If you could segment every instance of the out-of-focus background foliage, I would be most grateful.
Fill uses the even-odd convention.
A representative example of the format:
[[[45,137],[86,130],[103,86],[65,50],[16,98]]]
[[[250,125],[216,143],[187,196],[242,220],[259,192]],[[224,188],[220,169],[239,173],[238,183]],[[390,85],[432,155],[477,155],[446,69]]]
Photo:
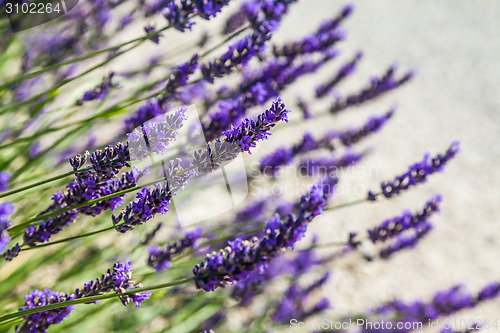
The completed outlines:
[[[378,262],[370,264],[354,263],[350,260],[339,267],[332,267],[335,273],[327,288],[337,312],[352,311],[394,297],[409,299],[431,297],[433,291],[455,284],[463,283],[475,290],[500,276],[499,258],[500,254],[500,174],[498,167],[500,160],[500,59],[498,55],[500,51],[500,4],[495,1],[470,2],[466,1],[355,1],[355,14],[344,24],[349,33],[345,54],[353,54],[359,47],[366,52],[355,79],[344,85],[355,87],[362,83],[356,82],[382,69],[388,61],[397,60],[403,68],[411,67],[417,69],[417,76],[411,83],[393,95],[373,104],[339,115],[331,125],[337,127],[385,107],[396,100],[399,108],[394,118],[384,131],[369,142],[377,149],[360,167],[377,168],[377,177],[354,176],[341,182],[348,189],[359,183],[366,189],[373,188],[379,180],[390,179],[392,175],[405,170],[407,164],[417,160],[424,151],[440,152],[452,139],[461,140],[462,152],[442,175],[435,176],[426,184],[394,199],[374,204],[366,204],[329,214],[312,225],[310,231],[320,233],[322,238],[337,240],[353,229],[360,229],[405,207],[419,206],[432,193],[438,192],[444,195],[442,213],[433,219],[437,225],[432,234],[415,249],[396,256],[389,262]],[[281,31],[281,35],[294,34],[335,11],[339,2],[326,0],[299,3],[293,8]],[[461,319],[499,319],[500,302],[494,301],[455,317]]]

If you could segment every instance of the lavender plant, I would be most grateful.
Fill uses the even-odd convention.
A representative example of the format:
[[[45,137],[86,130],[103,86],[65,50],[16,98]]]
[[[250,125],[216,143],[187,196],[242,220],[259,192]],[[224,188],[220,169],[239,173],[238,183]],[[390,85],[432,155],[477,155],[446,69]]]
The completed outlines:
[[[340,50],[348,36],[343,25],[355,8],[347,4],[329,19],[318,23],[313,33],[281,39],[275,37],[297,0],[188,0],[108,1],[82,1],[61,18],[32,29],[30,34],[10,32],[7,18],[0,18],[0,185],[0,331],[31,332],[113,331],[120,332],[253,332],[288,331],[293,320],[312,321],[327,315],[341,322],[361,318],[394,323],[425,323],[472,308],[500,296],[498,278],[472,295],[459,286],[436,293],[431,301],[408,302],[390,298],[381,304],[368,304],[357,312],[336,313],[336,296],[327,291],[344,262],[369,265],[376,260],[388,265],[407,250],[421,246],[440,225],[435,213],[449,209],[440,194],[430,197],[420,211],[406,210],[381,222],[369,218],[370,227],[351,229],[331,243],[322,234],[312,237],[310,229],[328,231],[337,221],[336,211],[350,206],[368,210],[387,199],[402,196],[450,163],[460,163],[458,140],[451,143],[443,154],[427,154],[404,173],[380,182],[379,190],[365,191],[354,200],[341,191],[345,172],[361,167],[378,146],[368,144],[376,132],[382,134],[398,116],[394,107],[341,129],[337,117],[353,114],[414,79],[413,69],[398,74],[395,64],[356,91],[340,93],[347,81],[352,80],[369,53],[358,51],[353,55]],[[187,198],[193,205],[208,201],[195,228],[181,224],[186,213],[180,202]],[[263,192],[260,183],[284,188],[280,194]],[[219,178],[218,192],[198,180]],[[69,293],[53,290],[70,290],[102,271],[106,273]],[[229,208],[211,204],[210,197],[231,202]],[[496,321],[474,322],[474,329],[496,325]],[[13,2],[0,1],[0,14],[6,14]],[[118,307],[118,299],[125,305],[133,303],[140,309]],[[135,276],[144,286],[132,280],[132,260],[135,264]],[[286,180],[298,184],[291,189],[285,185]],[[411,332],[407,329],[373,331]],[[293,177],[287,177],[286,170],[296,171]],[[334,331],[368,331],[342,328]],[[241,161],[240,173],[232,172]],[[345,278],[350,270],[337,274]],[[191,119],[194,105],[197,118]],[[236,328],[233,318],[241,318]]]

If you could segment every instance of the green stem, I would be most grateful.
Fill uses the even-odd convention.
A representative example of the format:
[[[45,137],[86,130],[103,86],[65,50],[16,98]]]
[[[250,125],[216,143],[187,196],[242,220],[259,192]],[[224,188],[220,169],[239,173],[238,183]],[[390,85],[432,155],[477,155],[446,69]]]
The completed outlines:
[[[114,51],[123,47],[134,43],[144,41],[159,34],[160,33],[172,27],[170,24],[157,31],[152,32],[146,35],[121,43],[117,45],[106,48],[92,52],[82,56],[71,59],[58,63],[45,67],[39,70],[28,73],[6,82],[0,85],[0,90],[5,88],[11,85],[37,76],[54,70],[64,66],[89,59],[104,53]]]
[[[58,180],[62,179],[66,177],[74,174],[74,171],[70,171],[60,175],[50,178],[22,187],[3,193],[0,194],[0,198],[2,198],[22,192],[30,189],[36,187],[52,182]],[[90,169],[90,166],[89,168],[86,169]]]
[[[128,189],[117,192],[98,198],[89,201],[73,206],[60,209],[44,214],[33,217],[9,229],[8,229],[10,234],[13,234],[21,229],[26,226],[34,222],[40,221],[50,217],[58,215],[69,211],[87,206],[103,201],[107,200],[132,192],[136,191],[141,189],[155,184],[165,180],[166,179],[162,178],[147,183],[140,186],[136,186]],[[195,169],[197,167],[195,166],[182,170],[175,175],[180,175]]]
[[[62,302],[51,304],[44,306],[24,310],[5,315],[0,317],[0,322],[4,322],[11,319],[29,315],[35,313],[52,310],[65,307],[72,305],[76,305],[84,303],[88,303],[107,299],[126,295],[130,295],[141,292],[145,291],[149,291],[171,287],[187,284],[192,282],[194,280],[190,277],[175,281],[151,286],[133,289],[120,294],[115,292],[113,292],[101,295],[91,296]]]
[[[123,109],[152,98],[157,97],[163,94],[163,90],[161,90],[139,99],[135,99],[138,95],[136,94],[133,96],[116,103],[105,110],[96,115],[58,127],[48,128],[45,129],[44,133],[39,134],[37,133],[31,136],[25,137],[0,146],[0,149],[6,148],[15,144],[26,141],[31,141],[44,134],[64,130],[77,125],[82,122],[86,122],[101,118],[118,110]],[[250,27],[244,27],[234,33],[201,55],[200,58],[205,57],[232,39],[248,29]],[[141,92],[150,89],[163,80],[161,79],[147,85],[139,90]],[[188,85],[192,85],[201,81],[203,79],[198,79],[186,84]],[[5,110],[0,109],[0,114]],[[40,96],[34,96],[37,98],[44,94],[43,92]],[[9,104],[9,108],[14,107]],[[103,66],[101,64],[96,66]],[[20,103],[26,102],[24,101]]]
[[[348,202],[341,204],[325,208],[324,211],[330,211],[340,209],[357,205],[368,201],[368,199],[364,198],[363,199],[359,199],[354,201]]]

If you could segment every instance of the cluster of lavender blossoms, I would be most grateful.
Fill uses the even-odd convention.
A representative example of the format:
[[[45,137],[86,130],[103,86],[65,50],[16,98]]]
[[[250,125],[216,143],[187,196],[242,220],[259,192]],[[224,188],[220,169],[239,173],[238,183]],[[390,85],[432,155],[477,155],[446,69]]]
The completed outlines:
[[[70,294],[53,291],[47,289],[43,290],[34,290],[25,296],[25,305],[18,310],[32,309],[43,306],[102,294],[113,291],[117,293],[124,305],[135,303],[138,308],[143,301],[150,298],[151,292],[136,293],[121,295],[126,292],[142,286],[139,284],[135,286],[131,276],[132,272],[132,262],[125,262],[123,263],[115,263],[112,269],[110,269],[99,278],[86,283],[82,289],[76,289],[74,293]],[[23,317],[25,320],[21,326],[16,328],[18,332],[46,332],[51,325],[61,323],[76,308],[75,304],[61,308],[34,313]]]
[[[137,195],[137,200],[132,202],[117,215],[112,215],[113,223],[119,232],[123,233],[133,230],[135,226],[141,225],[151,219],[157,214],[165,215],[169,210],[172,198],[178,191],[183,189],[190,177],[197,174],[208,173],[219,168],[222,162],[233,160],[240,153],[245,151],[250,152],[250,148],[255,146],[257,142],[268,138],[271,130],[279,122],[288,120],[287,115],[289,111],[285,107],[284,103],[278,98],[271,107],[258,117],[257,121],[247,118],[242,121],[241,125],[224,132],[224,138],[216,140],[212,145],[208,144],[206,149],[200,149],[194,152],[194,158],[189,161],[190,167],[184,168],[182,159],[170,160],[164,168],[164,180],[152,187],[142,188]],[[166,137],[162,130],[152,136]]]
[[[381,193],[384,197],[389,198],[397,195],[415,185],[426,182],[428,176],[436,172],[441,172],[448,161],[454,158],[459,151],[459,141],[454,141],[449,147],[444,154],[439,154],[432,158],[430,158],[430,154],[426,153],[421,161],[414,164],[409,167],[408,171],[403,174],[396,177],[393,181],[383,182],[381,184]],[[379,194],[375,194],[371,190],[368,194],[368,200],[375,200]]]
[[[280,255],[287,249],[293,249],[298,241],[303,238],[307,228],[307,224],[313,220],[316,216],[322,214],[329,198],[333,192],[337,179],[327,179],[312,186],[310,193],[302,196],[297,206],[297,211],[283,218],[277,213],[272,219],[266,222],[266,226],[261,237],[256,236],[249,240],[243,240],[239,238],[229,241],[226,247],[218,252],[208,254],[204,261],[193,268],[193,278],[198,288],[207,291],[213,291],[218,287],[225,287],[247,278],[253,271],[264,270],[272,259]]]
[[[15,212],[15,206],[8,202],[4,203],[0,203],[0,253],[2,253],[7,246],[11,239],[8,232],[8,229],[11,225],[9,217],[11,215]],[[5,172],[0,172],[0,193],[5,192],[8,188],[8,183],[10,179],[10,175]]]

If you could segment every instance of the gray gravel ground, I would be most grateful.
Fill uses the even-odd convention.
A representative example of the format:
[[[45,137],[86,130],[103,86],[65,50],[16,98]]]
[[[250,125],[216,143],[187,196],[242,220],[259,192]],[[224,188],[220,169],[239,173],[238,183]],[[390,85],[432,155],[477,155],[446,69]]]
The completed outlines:
[[[326,290],[336,308],[327,315],[333,318],[348,311],[356,311],[396,297],[407,299],[421,298],[428,299],[434,291],[462,282],[474,291],[491,281],[500,279],[500,213],[498,209],[500,178],[498,167],[500,160],[500,95],[497,91],[500,87],[500,2],[496,1],[367,1],[354,1],[355,13],[344,25],[349,33],[348,41],[342,46],[343,54],[349,56],[359,49],[365,51],[365,57],[355,78],[340,89],[362,86],[370,75],[379,73],[394,60],[398,60],[402,69],[415,68],[418,75],[412,83],[395,93],[365,107],[345,112],[327,123],[316,123],[307,127],[315,131],[323,127],[340,128],[347,124],[358,124],[369,114],[382,112],[395,102],[399,105],[396,116],[382,133],[371,140],[370,145],[376,149],[361,167],[377,171],[367,175],[349,175],[342,183],[346,189],[337,202],[347,201],[359,197],[355,190],[356,183],[364,189],[374,189],[379,182],[404,171],[409,164],[418,161],[426,150],[432,153],[443,152],[452,140],[461,140],[462,153],[446,169],[444,173],[432,177],[429,182],[394,199],[329,213],[312,225],[311,231],[321,234],[321,241],[342,240],[349,231],[364,229],[406,208],[417,209],[435,192],[445,196],[441,215],[434,218],[436,229],[414,250],[395,256],[391,261],[366,264],[359,260],[346,260],[332,266],[335,275]],[[324,0],[298,2],[280,31],[283,38],[313,29],[321,19],[336,13],[343,2]],[[496,300],[469,312],[459,313],[456,318],[500,320],[500,301]],[[333,72],[324,70],[325,76]]]

